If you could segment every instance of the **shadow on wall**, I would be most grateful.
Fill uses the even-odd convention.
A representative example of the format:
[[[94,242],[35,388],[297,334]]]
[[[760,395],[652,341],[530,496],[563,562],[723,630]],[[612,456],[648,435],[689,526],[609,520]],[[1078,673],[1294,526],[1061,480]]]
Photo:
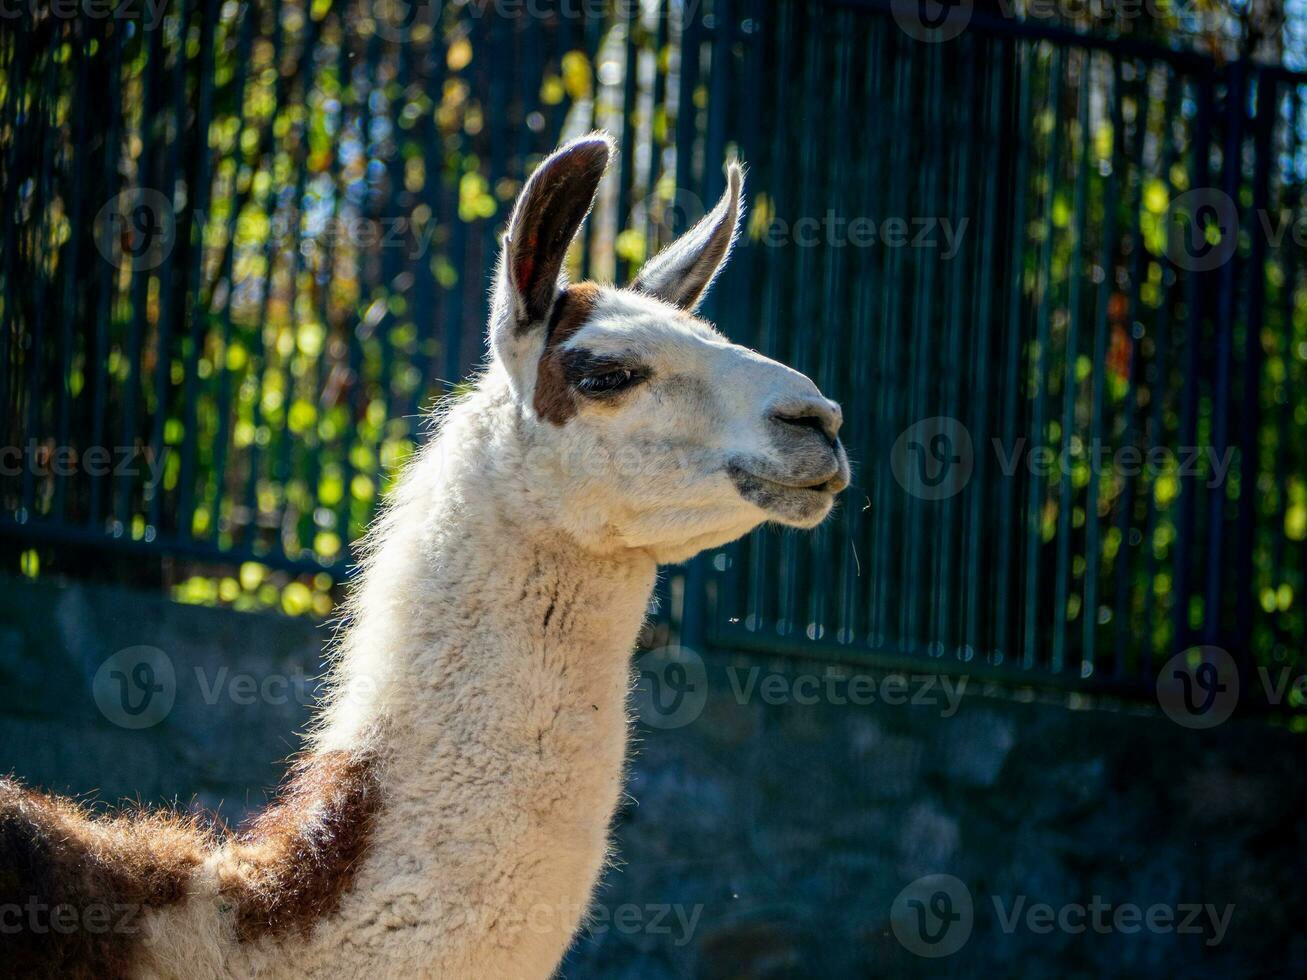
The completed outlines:
[[[1307,845],[1307,791],[1296,770],[1303,739],[1258,723],[1234,721],[1208,731],[1187,730],[1153,711],[1081,710],[996,696],[962,676],[869,673],[715,653],[642,681],[635,698],[640,723],[627,804],[616,820],[620,863],[610,870],[561,975],[571,978],[962,976],[1143,976],[1242,977],[1307,971],[1307,936],[1298,928],[1307,893],[1300,867]],[[0,768],[56,792],[206,807],[234,822],[265,800],[310,713],[326,630],[302,620],[184,606],[123,590],[8,580],[0,591]]]

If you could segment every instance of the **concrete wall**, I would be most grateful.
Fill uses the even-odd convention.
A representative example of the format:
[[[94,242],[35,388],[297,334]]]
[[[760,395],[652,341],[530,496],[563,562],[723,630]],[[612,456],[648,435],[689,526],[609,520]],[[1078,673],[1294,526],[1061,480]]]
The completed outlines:
[[[636,695],[642,719],[627,805],[616,824],[620,856],[597,899],[594,925],[570,953],[562,975],[574,978],[961,976],[1047,977],[1132,976],[1244,977],[1307,973],[1303,741],[1281,729],[1236,719],[1209,731],[1190,731],[1149,710],[1073,710],[1061,703],[1018,699],[963,679],[829,673],[822,664],[712,654],[685,662],[694,692],[668,715],[647,682]],[[307,716],[324,629],[278,617],[182,607],[137,593],[0,580],[0,767],[48,790],[199,804],[235,820],[264,799]],[[647,655],[639,665],[656,678],[668,661]]]

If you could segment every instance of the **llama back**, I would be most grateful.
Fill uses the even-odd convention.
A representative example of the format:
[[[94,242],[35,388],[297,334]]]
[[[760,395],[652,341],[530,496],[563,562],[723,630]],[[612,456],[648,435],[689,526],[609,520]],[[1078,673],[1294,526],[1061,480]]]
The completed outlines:
[[[195,821],[164,813],[93,815],[72,802],[34,792],[9,779],[0,779],[0,972],[0,977],[82,979],[131,977],[144,938],[148,914],[184,902],[210,843],[209,833]]]

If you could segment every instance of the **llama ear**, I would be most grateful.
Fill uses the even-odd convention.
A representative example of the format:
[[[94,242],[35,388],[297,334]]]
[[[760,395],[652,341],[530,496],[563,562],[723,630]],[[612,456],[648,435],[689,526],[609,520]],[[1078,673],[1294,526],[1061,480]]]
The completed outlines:
[[[512,330],[518,337],[546,321],[558,292],[562,267],[569,246],[592,207],[613,148],[612,138],[605,133],[594,133],[565,145],[542,163],[528,181],[516,203],[504,241],[500,278]]]
[[[729,254],[740,229],[741,199],[744,177],[742,169],[736,161],[728,166],[728,188],[714,210],[645,265],[630,288],[670,303],[690,312],[696,310]]]

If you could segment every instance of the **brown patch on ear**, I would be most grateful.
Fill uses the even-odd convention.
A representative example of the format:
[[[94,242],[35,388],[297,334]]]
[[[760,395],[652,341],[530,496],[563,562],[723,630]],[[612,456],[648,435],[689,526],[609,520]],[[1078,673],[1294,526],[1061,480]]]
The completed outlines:
[[[189,882],[213,842],[213,834],[195,819],[168,813],[91,814],[73,802],[27,790],[11,780],[0,778],[0,913],[4,914],[0,955],[0,976],[70,980],[114,980],[132,975],[137,951],[144,939],[144,913],[179,902],[186,896]]]
[[[577,283],[566,288],[556,300],[546,340],[546,345],[539,362],[533,401],[533,406],[538,416],[555,425],[562,425],[577,413],[576,398],[567,383],[563,363],[561,345],[578,332],[595,310],[601,293],[600,287],[592,283]]]
[[[381,799],[378,763],[373,755],[335,751],[312,756],[298,764],[273,805],[255,817],[237,837],[230,848],[231,859],[219,871],[221,895],[231,903],[237,938],[244,943],[293,931],[307,937],[318,920],[333,913],[352,884],[360,861],[366,852]]]

